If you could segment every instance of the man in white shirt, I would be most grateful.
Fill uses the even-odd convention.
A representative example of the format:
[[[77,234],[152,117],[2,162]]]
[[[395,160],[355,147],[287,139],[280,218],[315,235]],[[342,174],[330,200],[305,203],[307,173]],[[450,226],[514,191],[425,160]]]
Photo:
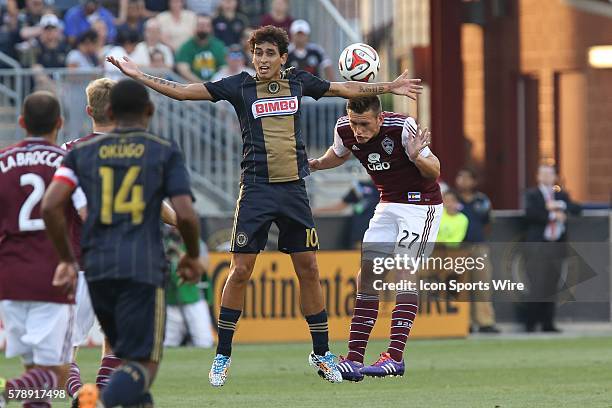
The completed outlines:
[[[161,30],[160,23],[155,19],[150,19],[145,23],[144,41],[137,44],[137,45],[134,51],[131,55],[133,61],[140,67],[152,67],[151,56],[154,52],[158,51],[163,55],[164,61],[164,65],[169,68],[172,68],[174,64],[174,58],[172,50],[166,45],[161,42]]]

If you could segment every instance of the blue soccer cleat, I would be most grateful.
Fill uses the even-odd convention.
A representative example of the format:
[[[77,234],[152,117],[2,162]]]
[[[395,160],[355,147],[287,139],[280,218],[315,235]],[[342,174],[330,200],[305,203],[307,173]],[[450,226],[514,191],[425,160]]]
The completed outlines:
[[[362,368],[361,372],[363,375],[372,377],[403,376],[405,370],[405,366],[404,361],[398,362],[392,359],[389,353],[381,353],[379,360],[375,363],[369,366]]]
[[[311,352],[308,359],[311,366],[315,367],[317,369],[319,376],[332,383],[341,383],[343,378],[337,366],[336,361],[336,356],[328,350],[324,356],[318,355],[313,352]]]
[[[358,382],[363,380],[364,376],[360,371],[364,366],[362,363],[356,362],[340,356],[340,360],[337,366],[342,376],[343,380]]]
[[[226,381],[231,361],[231,358],[227,356],[221,354],[217,354],[214,359],[212,365],[211,369],[209,373],[209,380],[210,384],[214,387],[220,387],[224,385]]]

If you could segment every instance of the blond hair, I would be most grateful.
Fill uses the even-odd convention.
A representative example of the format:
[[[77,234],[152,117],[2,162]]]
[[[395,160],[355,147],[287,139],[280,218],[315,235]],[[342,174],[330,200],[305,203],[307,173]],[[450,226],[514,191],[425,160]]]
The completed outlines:
[[[87,103],[91,110],[91,115],[95,123],[102,125],[108,124],[111,122],[107,116],[106,109],[110,102],[110,92],[112,88],[116,83],[116,81],[108,78],[99,78],[89,83],[86,89]]]

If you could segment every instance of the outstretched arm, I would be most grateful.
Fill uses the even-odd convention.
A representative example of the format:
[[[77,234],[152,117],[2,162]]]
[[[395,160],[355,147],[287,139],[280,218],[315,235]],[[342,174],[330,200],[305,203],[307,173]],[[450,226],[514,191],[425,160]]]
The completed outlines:
[[[319,170],[323,170],[337,167],[341,165],[347,161],[350,157],[350,153],[343,156],[339,156],[334,152],[333,147],[330,147],[323,156],[317,159],[309,159],[309,168],[314,171]]]
[[[404,71],[401,75],[392,82],[367,83],[351,81],[345,82],[332,82],[329,89],[323,96],[336,96],[349,99],[354,98],[372,96],[388,93],[392,93],[398,95],[403,95],[415,100],[417,95],[421,93],[423,88],[420,84],[421,80],[408,78],[408,71]]]
[[[164,95],[177,100],[212,100],[212,97],[203,83],[183,84],[150,75],[142,72],[133,61],[126,57],[123,57],[123,60],[108,56],[107,61],[114,65],[119,69],[127,76],[142,83],[146,86]]]

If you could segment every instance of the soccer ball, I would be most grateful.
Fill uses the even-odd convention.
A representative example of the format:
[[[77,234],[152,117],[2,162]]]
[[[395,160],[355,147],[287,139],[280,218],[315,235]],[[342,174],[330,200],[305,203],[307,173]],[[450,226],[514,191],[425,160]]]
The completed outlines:
[[[360,43],[355,43],[346,47],[342,52],[339,59],[339,71],[342,77],[348,81],[372,82],[376,77],[380,68],[380,59],[378,54],[375,49],[366,44]]]

